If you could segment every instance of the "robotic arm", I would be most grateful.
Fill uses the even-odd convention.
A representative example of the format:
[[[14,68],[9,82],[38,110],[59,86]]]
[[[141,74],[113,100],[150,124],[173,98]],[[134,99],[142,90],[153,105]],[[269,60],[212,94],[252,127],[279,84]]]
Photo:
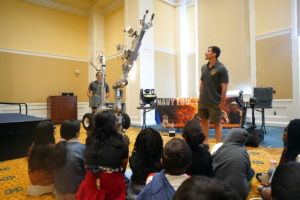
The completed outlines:
[[[123,54],[122,57],[123,61],[122,68],[122,74],[120,80],[116,82],[113,86],[113,87],[115,94],[115,103],[114,108],[115,112],[123,112],[123,108],[120,101],[123,97],[123,91],[120,89],[124,87],[128,84],[128,74],[132,68],[134,62],[137,58],[139,54],[139,50],[142,43],[142,40],[147,30],[152,27],[153,23],[152,22],[154,18],[154,14],[153,13],[150,20],[147,24],[146,19],[146,17],[148,13],[147,9],[146,12],[143,17],[144,18],[140,19],[140,23],[141,29],[139,34],[130,27],[128,27],[124,30],[129,36],[134,38],[132,42],[132,47],[129,49],[125,49],[125,47],[119,44],[116,49]]]
[[[154,18],[154,14],[152,14],[150,21],[147,23],[145,22],[147,14],[148,14],[148,10],[146,10],[146,12],[143,17],[140,21],[141,29],[139,34],[135,31],[129,26],[125,28],[124,32],[128,33],[129,37],[133,37],[132,45],[131,49],[125,49],[125,47],[120,44],[117,46],[117,50],[123,54],[122,58],[123,60],[122,69],[123,73],[119,81],[116,82],[113,86],[114,89],[121,88],[127,85],[128,83],[127,79],[129,71],[132,69],[134,61],[136,60],[138,56],[138,52],[142,43],[142,40],[146,31],[153,26],[152,22]]]

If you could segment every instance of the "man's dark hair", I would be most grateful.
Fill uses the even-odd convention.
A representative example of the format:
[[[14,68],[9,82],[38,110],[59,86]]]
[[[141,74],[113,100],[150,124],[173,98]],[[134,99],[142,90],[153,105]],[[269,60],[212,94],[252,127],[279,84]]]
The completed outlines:
[[[67,140],[71,139],[72,138],[76,137],[76,132],[77,134],[80,130],[80,122],[76,120],[66,120],[66,122],[65,120],[61,126],[60,133],[61,137]]]
[[[183,133],[182,136],[190,147],[200,145],[198,144],[202,144],[205,138],[205,137],[202,130],[201,126],[197,122],[190,120],[185,125],[183,129]]]
[[[166,170],[166,173],[168,173],[172,175],[178,175],[183,174],[189,165],[191,161],[192,153],[189,147],[184,140],[177,138],[173,138],[173,139],[167,142],[163,150],[163,154],[162,158],[163,162],[163,166]]]
[[[218,58],[220,56],[221,52],[220,48],[216,46],[212,46],[208,47],[211,48],[213,53],[216,53],[216,58]]]
[[[271,194],[272,198],[276,199],[277,200],[296,200],[300,199],[300,192],[299,188],[300,182],[300,163],[291,162],[289,163],[280,164],[277,168],[274,174],[271,185],[272,187]]]
[[[192,176],[192,177],[184,181],[182,184],[178,189],[175,194],[173,198],[173,200],[180,200],[184,199],[193,200],[241,200],[241,198],[233,191],[226,185],[216,179],[203,176]]]

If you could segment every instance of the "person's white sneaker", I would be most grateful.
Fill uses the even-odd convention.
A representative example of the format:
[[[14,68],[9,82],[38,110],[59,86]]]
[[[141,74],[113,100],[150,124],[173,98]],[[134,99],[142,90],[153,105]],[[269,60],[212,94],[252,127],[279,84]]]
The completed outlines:
[[[28,196],[30,196],[35,197],[40,196],[44,194],[52,193],[52,192],[54,188],[54,184],[45,186],[37,185],[31,185],[27,188],[27,192],[26,192]]]

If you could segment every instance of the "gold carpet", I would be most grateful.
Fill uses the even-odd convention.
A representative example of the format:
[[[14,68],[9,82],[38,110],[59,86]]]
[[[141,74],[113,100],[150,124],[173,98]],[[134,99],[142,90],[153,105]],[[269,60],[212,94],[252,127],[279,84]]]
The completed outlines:
[[[21,158],[2,162],[0,162],[0,199],[11,200],[36,199],[51,200],[55,199],[52,194],[45,195],[41,197],[30,197],[26,195],[26,190],[30,183],[27,172],[27,158]],[[261,146],[257,148],[251,147],[247,147],[250,156],[252,168],[257,172],[265,172],[270,167],[269,160],[272,159],[278,162],[281,156],[282,148],[265,148]],[[129,148],[131,154],[136,137],[140,130],[131,128],[127,130],[127,134],[129,137],[131,142]],[[254,179],[250,193],[247,199],[254,197],[258,197],[260,196],[256,189],[259,184],[257,180]],[[83,143],[85,143],[86,135],[86,131],[81,127],[81,132],[79,140]],[[164,141],[164,144],[172,138],[168,137],[168,133],[161,133],[162,137]],[[60,139],[59,134],[59,130],[60,126],[58,124],[57,128],[57,132],[55,136],[57,142]],[[209,139],[209,144],[211,148],[215,143],[215,139]],[[180,135],[176,135],[176,137],[181,137]]]

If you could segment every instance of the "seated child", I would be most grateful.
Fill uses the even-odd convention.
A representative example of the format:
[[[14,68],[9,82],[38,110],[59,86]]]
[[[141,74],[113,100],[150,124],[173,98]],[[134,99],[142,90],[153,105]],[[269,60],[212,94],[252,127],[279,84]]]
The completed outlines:
[[[182,182],[189,178],[189,175],[185,174],[185,172],[191,161],[192,154],[190,149],[184,140],[177,138],[175,138],[166,143],[165,147],[163,150],[163,154],[161,162],[164,169],[161,172],[149,175],[147,179],[147,184],[141,192],[137,198],[137,200],[161,200],[159,199],[166,200],[171,200],[175,192]]]
[[[279,166],[285,163],[299,161],[300,153],[300,144],[299,146],[300,138],[300,119],[295,119],[291,121],[290,121],[283,135],[283,139],[285,146],[284,150],[283,151],[279,165]],[[270,199],[271,194],[271,190],[270,185],[262,185],[258,187],[258,189],[262,194],[263,199]],[[259,177],[260,180],[263,177]]]
[[[300,182],[300,163],[290,162],[290,163],[279,165],[276,170],[273,177],[271,185],[272,190],[271,193],[272,199],[279,200],[296,200],[300,199],[300,192],[299,188]]]
[[[127,186],[127,190],[126,197],[127,200],[136,199],[136,198],[140,192],[144,187],[146,183],[146,179],[150,173],[160,172],[162,168],[160,161],[162,155],[163,145],[163,141],[161,135],[155,130],[151,128],[146,128],[140,132],[136,139],[133,150],[132,155],[129,160],[131,171],[132,169],[132,174],[130,182]]]
[[[224,184],[220,181],[216,179],[203,176],[197,176],[197,175],[190,178],[183,182],[181,186],[179,187],[174,196],[173,200],[241,200],[241,198],[233,191],[226,185]]]
[[[51,121],[41,121],[37,126],[34,133],[34,141],[29,149],[28,154],[28,173],[31,184],[27,190],[27,195],[32,196],[40,196],[48,193],[52,193],[54,186],[54,181],[52,175],[52,171],[53,169],[51,163],[52,163],[50,159],[55,145],[55,140],[54,136],[55,132],[55,127]]]
[[[86,164],[86,175],[79,188],[76,194],[76,200],[105,200],[109,199],[120,200],[124,200],[126,195],[126,188],[124,176],[128,159],[128,146],[122,135],[118,133],[116,129],[117,123],[116,117],[114,113],[108,110],[99,112],[95,117],[95,126],[90,136],[86,140],[85,158]]]
[[[223,145],[212,155],[213,159],[213,171],[214,177],[220,180],[229,185],[239,194],[242,199],[246,199],[248,195],[249,191],[249,180],[252,180],[255,174],[251,167],[250,159],[247,150],[245,146],[246,141],[248,137],[248,132],[243,129],[238,128],[236,129],[231,129],[225,137]]]
[[[204,141],[205,137],[202,131],[200,124],[194,121],[188,121],[183,129],[183,133],[182,136],[185,140],[191,149],[192,153],[192,161],[190,165],[186,171],[187,174],[192,175],[202,175],[211,177],[212,175],[212,157],[208,150],[204,147],[201,145]]]
[[[55,168],[53,174],[55,182],[55,186],[56,190],[55,193],[56,199],[75,199],[75,195],[78,189],[80,184],[83,180],[85,176],[85,172],[84,153],[85,145],[79,142],[78,139],[80,132],[80,122],[73,120],[66,120],[61,126],[60,132],[62,141],[56,144],[54,156],[53,160]]]

